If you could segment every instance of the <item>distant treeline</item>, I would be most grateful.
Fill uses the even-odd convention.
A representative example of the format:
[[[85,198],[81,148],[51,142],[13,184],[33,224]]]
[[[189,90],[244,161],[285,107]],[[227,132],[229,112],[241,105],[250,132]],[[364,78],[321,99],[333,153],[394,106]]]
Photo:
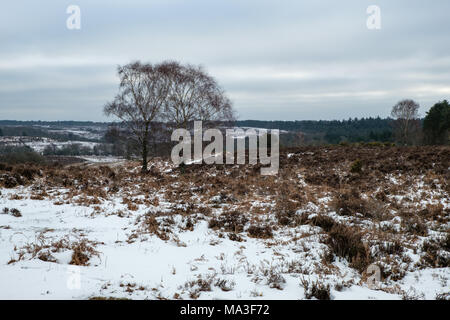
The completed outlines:
[[[69,156],[92,155],[98,155],[98,156],[111,154],[111,151],[107,144],[101,144],[92,146],[92,147],[88,146],[84,146],[78,143],[72,143],[58,148],[57,146],[53,145],[48,145],[43,151],[43,155],[50,155]]]
[[[388,118],[383,119],[379,117],[374,118],[370,117],[368,118],[350,118],[347,120],[306,120],[284,121],[247,120],[240,120],[236,121],[236,126],[243,127],[251,127],[271,129],[277,129],[289,131],[301,131],[307,133],[311,133],[324,132],[329,130],[344,129],[371,129],[375,130],[380,128],[389,130],[392,119]]]
[[[40,126],[54,126],[63,127],[68,126],[66,127],[73,126],[109,126],[112,122],[104,122],[82,121],[29,121],[7,120],[0,120],[0,126],[35,126],[33,125]]]
[[[0,136],[11,136],[38,137],[49,138],[58,141],[75,141],[73,140],[82,141],[97,141],[94,139],[89,139],[75,134],[71,132],[65,132],[61,129],[59,133],[56,128],[51,128],[39,127],[29,124],[19,122],[15,125],[6,125],[0,126]],[[49,129],[54,131],[50,132]]]
[[[286,121],[265,121],[251,120],[237,121],[235,126],[242,127],[252,127],[270,129],[276,129],[294,132],[298,132],[303,133],[303,143],[310,144],[336,144],[342,142],[370,142],[374,141],[387,142],[393,142],[393,132],[392,119],[388,118],[383,119],[379,117],[375,118],[356,118],[345,120],[320,120],[316,121],[312,120]]]
[[[304,134],[303,139],[305,143],[323,143],[336,144],[344,141],[353,142],[364,142],[377,141],[388,142],[393,141],[393,134],[392,119],[387,119],[378,118],[368,118],[341,120],[320,120],[276,121],[246,120],[240,120],[235,122],[235,126],[242,127],[249,127],[271,129],[277,129]],[[0,135],[25,135],[32,136],[47,137],[62,141],[75,140],[73,134],[67,133],[49,133],[45,128],[31,127],[36,125],[55,127],[88,126],[109,126],[113,124],[108,122],[72,121],[26,121],[0,120],[0,131]],[[77,140],[83,141],[87,141],[90,139],[81,139],[77,136]]]
[[[307,120],[285,121],[243,120],[239,120],[233,123],[224,123],[225,126],[247,127],[267,129],[279,129],[287,132],[281,136],[281,146],[290,147],[301,145],[315,145],[366,142],[397,142],[395,131],[395,120],[388,118],[368,118],[350,118],[346,120]],[[115,122],[67,121],[26,121],[0,120],[0,135],[11,136],[31,136],[46,137],[61,141],[84,141],[103,142],[117,144],[120,139],[122,143],[130,138],[127,134],[119,139],[115,134],[111,135],[111,128],[125,128],[122,124]],[[48,132],[48,129],[54,129],[73,127],[105,127],[105,136],[101,139],[88,139],[66,132]],[[431,117],[427,114],[427,121],[428,127],[446,130],[449,120],[443,125],[439,124],[440,119],[449,118],[440,114],[434,117],[438,119],[431,124]],[[132,153],[131,147],[115,147],[117,153]],[[421,128],[424,124],[424,119],[418,119],[418,124]],[[424,142],[433,144],[435,142],[425,137]],[[161,123],[156,123],[156,127],[167,127]],[[433,132],[427,136],[439,135]],[[155,140],[152,132],[150,140]],[[37,125],[48,126],[50,128],[40,127]],[[420,141],[423,137],[417,137]]]

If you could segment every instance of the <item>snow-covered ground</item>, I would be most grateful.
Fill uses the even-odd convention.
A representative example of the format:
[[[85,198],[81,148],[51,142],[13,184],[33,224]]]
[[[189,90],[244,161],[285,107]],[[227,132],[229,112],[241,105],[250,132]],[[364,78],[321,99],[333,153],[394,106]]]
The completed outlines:
[[[82,127],[80,128],[64,128],[57,130],[48,130],[48,132],[59,133],[57,134],[64,133],[71,133],[77,136],[93,140],[98,140],[102,138],[105,130],[94,126],[89,128],[91,130],[87,130],[87,129]]]
[[[91,149],[100,143],[95,142],[81,141],[57,141],[49,138],[43,137],[22,137],[16,136],[8,137],[10,136],[0,137],[0,144],[7,146],[27,146],[37,152],[42,153],[47,146],[53,146],[58,149],[74,144],[77,144],[83,147],[87,147]]]
[[[80,156],[78,157],[85,160],[89,163],[98,164],[108,164],[113,163],[116,165],[119,163],[123,163],[127,160],[122,159],[124,158],[113,156]]]
[[[201,292],[200,299],[304,299],[304,289],[299,285],[301,278],[316,280],[315,274],[286,274],[290,264],[299,264],[299,268],[311,269],[321,259],[315,251],[320,244],[308,241],[300,242],[312,251],[307,255],[303,252],[296,253],[292,249],[300,244],[278,245],[268,248],[259,240],[250,238],[244,243],[218,238],[204,220],[195,228],[195,232],[181,231],[176,234],[180,242],[164,241],[155,236],[150,236],[144,241],[139,241],[129,244],[127,240],[137,215],[143,214],[146,210],[138,210],[129,217],[93,215],[90,208],[68,205],[55,206],[51,200],[9,200],[10,196],[22,192],[2,190],[1,207],[18,208],[23,216],[19,218],[8,215],[0,215],[0,299],[85,299],[96,296],[135,298],[139,299],[172,298],[178,293],[181,298],[189,298],[190,288],[188,282],[213,277],[212,291]],[[67,237],[74,241],[84,237],[92,241],[102,243],[95,247],[100,253],[100,257],[94,257],[88,266],[69,266],[72,251],[68,250],[53,255],[58,262],[46,262],[39,259],[27,259],[7,264],[18,255],[14,248],[19,248],[28,244],[42,241],[51,242]],[[354,285],[339,291],[331,289],[332,298],[341,299],[400,299],[399,294],[390,294],[377,290],[371,290],[365,285]],[[426,270],[427,280],[420,286],[427,298],[432,299],[443,290],[442,278],[448,277],[448,270]],[[347,267],[344,262],[339,264],[342,273],[340,277],[332,276],[327,280],[331,283],[345,282],[359,277],[355,271]],[[272,271],[280,273],[286,282],[281,284],[283,290],[272,288],[268,280]],[[113,201],[104,205],[110,213],[120,210],[126,210],[125,205]],[[421,278],[417,279],[411,273],[402,286],[407,288],[417,286]],[[223,280],[231,291],[224,291],[214,284]],[[73,282],[79,270],[80,288]]]
[[[196,213],[194,220],[182,214],[161,217],[159,228],[166,223],[167,236],[142,231],[143,220],[154,214],[170,210],[173,206],[164,194],[163,186],[149,197],[136,196],[133,205],[123,200],[130,195],[130,189],[123,189],[114,197],[104,197],[91,202],[81,196],[73,195],[71,190],[63,188],[47,188],[43,197],[36,197],[39,181],[33,185],[0,190],[0,299],[87,299],[95,297],[108,297],[138,299],[304,299],[306,295],[305,282],[330,285],[330,299],[400,299],[404,298],[435,299],[437,295],[449,292],[450,267],[408,270],[402,280],[379,283],[377,287],[371,289],[364,278],[344,259],[337,257],[332,264],[323,264],[323,255],[328,247],[321,241],[322,233],[321,228],[306,224],[291,228],[274,230],[274,236],[269,239],[257,239],[241,233],[242,241],[236,241],[209,227],[206,217]],[[85,241],[94,250],[85,266],[71,264],[76,244]],[[166,162],[157,169],[167,175],[176,175]],[[305,210],[314,211],[318,206],[310,202]],[[18,209],[22,215],[17,217],[10,213],[12,208]],[[334,214],[334,218],[345,221],[345,217]],[[324,197],[316,203],[325,203],[329,200]],[[219,214],[223,209],[215,204],[215,209]],[[213,197],[209,202],[216,203],[218,199]],[[419,257],[411,251],[413,260]],[[3,208],[9,208],[8,212],[2,213]]]

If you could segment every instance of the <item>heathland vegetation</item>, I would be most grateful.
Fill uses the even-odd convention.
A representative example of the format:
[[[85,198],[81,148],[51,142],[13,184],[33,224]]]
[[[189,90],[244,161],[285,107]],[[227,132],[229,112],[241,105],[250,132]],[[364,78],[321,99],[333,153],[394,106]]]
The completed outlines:
[[[11,239],[0,245],[9,251],[0,267],[20,270],[22,279],[32,278],[39,286],[38,296],[43,289],[51,291],[50,296],[61,297],[65,294],[52,287],[52,279],[65,274],[64,264],[84,266],[83,275],[91,284],[78,293],[80,298],[96,297],[174,299],[190,299],[223,297],[303,299],[363,298],[448,299],[448,269],[450,265],[449,202],[449,169],[450,149],[446,146],[396,146],[380,144],[355,145],[344,144],[332,146],[308,146],[281,150],[278,176],[260,176],[260,165],[189,165],[176,167],[166,158],[151,158],[147,174],[140,173],[140,163],[131,161],[111,165],[75,164],[0,165],[1,200],[5,209],[0,214],[3,239]],[[375,291],[369,291],[367,283],[369,265],[380,270],[380,278]],[[45,281],[33,274],[33,270],[45,271],[52,270]],[[14,236],[18,229],[24,237]],[[31,289],[27,295],[34,297]]]

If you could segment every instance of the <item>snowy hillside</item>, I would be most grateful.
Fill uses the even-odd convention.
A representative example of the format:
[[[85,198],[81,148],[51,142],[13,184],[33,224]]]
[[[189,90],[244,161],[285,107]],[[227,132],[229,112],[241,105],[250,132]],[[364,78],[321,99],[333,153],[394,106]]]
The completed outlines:
[[[0,166],[0,299],[86,299],[104,297],[135,299],[376,299],[448,299],[450,285],[449,210],[448,168],[449,150],[436,148],[404,151],[402,158],[397,148],[362,148],[354,150],[344,147],[299,149],[281,156],[280,174],[276,177],[263,177],[253,166],[190,166],[175,168],[165,159],[154,159],[149,174],[141,176],[138,163],[120,162],[108,167],[100,162],[86,165],[38,167]],[[372,264],[381,269],[380,281],[369,286],[367,268]],[[363,173],[352,173],[349,169],[356,159],[363,159]]]

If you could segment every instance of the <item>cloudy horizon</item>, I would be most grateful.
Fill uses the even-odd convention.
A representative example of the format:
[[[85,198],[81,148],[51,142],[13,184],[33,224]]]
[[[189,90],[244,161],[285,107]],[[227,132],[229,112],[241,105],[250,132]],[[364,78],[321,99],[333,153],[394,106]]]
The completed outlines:
[[[450,2],[443,0],[428,2],[419,0],[325,1],[272,1],[203,0],[187,1],[167,0],[122,2],[101,0],[94,3],[85,0],[53,1],[27,1],[3,3],[0,13],[0,39],[2,43],[0,54],[0,119],[19,120],[76,120],[109,121],[114,120],[103,115],[103,105],[114,98],[118,88],[117,65],[137,60],[154,63],[169,60],[202,65],[223,87],[232,101],[240,119],[271,120],[324,120],[376,116],[387,117],[393,104],[404,98],[415,99],[421,106],[421,117],[434,103],[450,97],[450,21],[448,17]],[[66,26],[68,5],[78,5],[81,10],[81,30],[69,30]],[[368,5],[378,5],[381,10],[381,30],[369,30],[366,26]]]

